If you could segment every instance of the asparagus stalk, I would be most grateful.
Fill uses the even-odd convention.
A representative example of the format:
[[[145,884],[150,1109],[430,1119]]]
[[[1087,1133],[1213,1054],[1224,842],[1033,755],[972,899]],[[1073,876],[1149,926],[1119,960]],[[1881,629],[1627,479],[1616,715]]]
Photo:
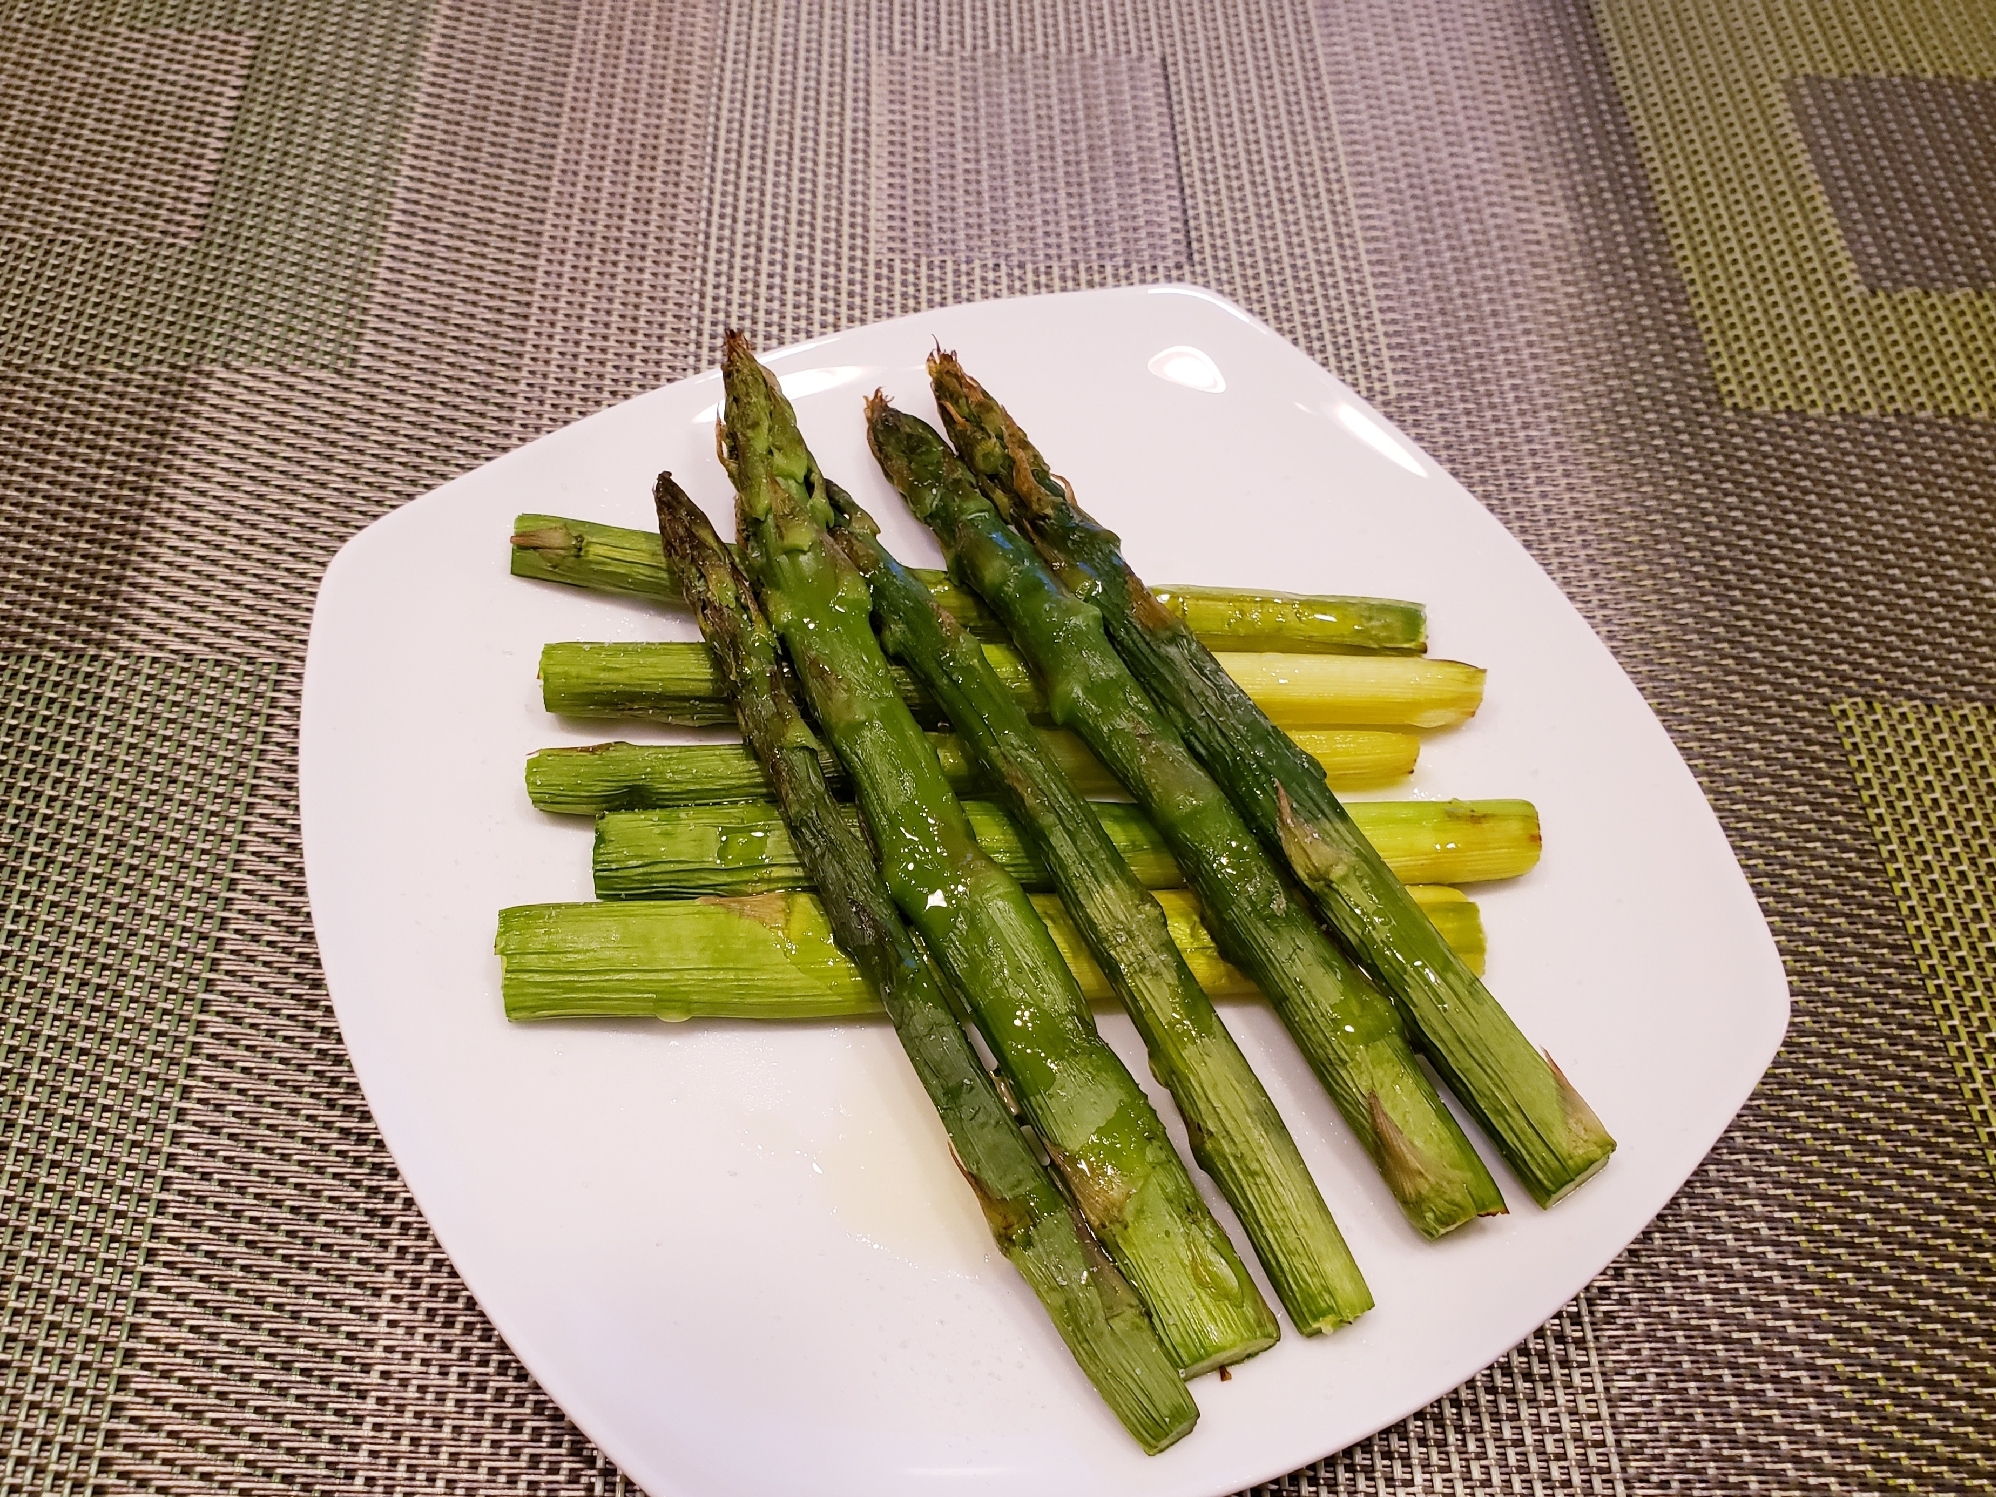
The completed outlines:
[[[553,714],[580,718],[641,718],[672,726],[713,727],[732,721],[719,673],[707,645],[687,642],[557,643],[544,646],[540,666],[544,708]],[[989,644],[984,647],[1015,693],[1042,719],[1045,711],[1030,673],[1007,645]],[[904,668],[889,667],[890,684],[911,712],[931,726],[941,721],[940,710]]]
[[[1380,651],[1421,654],[1425,649],[1425,611],[1420,604],[1372,598],[1308,595],[1246,589],[1191,586],[1160,591],[1160,599],[1215,648],[1293,652]],[[655,533],[544,514],[522,514],[515,519],[510,566],[514,575],[677,604],[683,592],[666,561]],[[913,569],[935,598],[977,638],[1003,642],[1003,629],[976,596],[959,586],[945,572]]]
[[[1152,1072],[1170,1091],[1184,1119],[1193,1153],[1235,1210],[1293,1323],[1306,1335],[1332,1330],[1372,1308],[1373,1298],[1283,1119],[1171,940],[1165,915],[1106,831],[1105,817],[1134,817],[1131,808],[1090,805],[1075,791],[973,639],[879,543],[873,521],[842,491],[831,485],[834,542],[869,582],[881,638],[944,706],[962,740],[999,794],[1023,852],[1044,868],[1145,1043]]]
[[[837,809],[821,774],[819,747],[783,682],[774,634],[753,604],[748,584],[699,510],[663,474],[657,492],[660,524],[706,633],[723,662],[745,736],[758,754],[812,873],[830,898],[819,912],[850,957],[863,990],[878,996],[947,1131],[960,1168],[973,1188],[998,1245],[1035,1291],[1077,1360],[1124,1426],[1152,1454],[1178,1440],[1196,1423],[1197,1411],[1131,1289],[1103,1255],[1023,1135],[961,1029],[937,978],[894,906],[865,843]],[[730,911],[738,926],[755,923],[755,914]]]
[[[1387,599],[1311,595],[1247,589],[1175,586],[1156,590],[1160,604],[1177,615],[1196,635],[1213,647],[1235,651],[1424,653],[1427,647],[1425,609],[1421,604]]]
[[[937,535],[955,573],[986,600],[1043,677],[1059,723],[1076,731],[1134,794],[1168,842],[1226,951],[1265,990],[1412,1223],[1432,1237],[1504,1207],[1499,1190],[1410,1051],[1398,1014],[1320,930],[1295,886],[1260,847],[1233,807],[1117,656],[1093,607],[1068,593],[983,496],[974,478],[925,422],[882,406],[872,413],[868,435],[890,481]]]
[[[505,1010],[510,1020],[603,1018],[803,1020],[868,1018],[882,1013],[881,1000],[837,944],[826,909],[816,893],[800,891],[727,898],[526,906],[502,911],[498,939]],[[1183,889],[1156,892],[1173,941],[1203,991],[1216,1002],[1259,999],[1259,988],[1221,955],[1201,917],[1196,898]],[[1115,1002],[1115,994],[1057,895],[1032,896],[1086,1000],[1097,1005]],[[1480,966],[1484,939],[1477,906],[1459,891],[1441,886],[1415,886],[1409,890],[1473,966]]]
[[[1152,890],[1152,896],[1163,911],[1172,942],[1203,991],[1214,1001],[1264,998],[1260,989],[1223,956],[1205,921],[1196,896],[1183,889]],[[1488,948],[1479,907],[1459,889],[1437,885],[1411,886],[1409,890],[1472,968],[1481,971]],[[1033,898],[1089,1002],[1096,1004],[1115,1001],[1116,996],[1078,928],[1057,895],[1036,893]]]
[[[1427,729],[1457,725],[1473,713],[1481,698],[1483,671],[1458,662],[1380,655],[1228,654],[1219,658],[1226,669],[1238,671],[1275,721],[1292,730],[1355,727]],[[723,688],[708,648],[692,642],[562,643],[546,645],[540,663],[544,705],[549,712],[576,717],[637,717],[680,726],[715,726],[729,721]],[[990,662],[1035,720],[1048,721],[1048,706],[1033,676],[1013,649],[998,643],[983,644]],[[941,711],[905,670],[896,667],[891,678],[904,701],[925,723],[938,723]]]
[[[766,802],[734,802],[604,814],[596,823],[593,865],[597,898],[616,899],[746,894],[807,887],[810,880],[778,810]],[[1455,884],[1510,878],[1528,871],[1538,860],[1540,842],[1535,809],[1527,801],[1489,802],[1375,802],[1354,804],[1354,820],[1402,881]],[[1150,889],[1180,887],[1186,881],[1167,841],[1140,807],[1099,801],[1090,807],[1102,831],[1138,881]],[[966,799],[962,806],[982,850],[1028,889],[1054,889],[1059,883],[1030,838],[1000,804]]]
[[[1399,1002],[1427,1054],[1542,1207],[1554,1203],[1605,1165],[1615,1143],[1594,1112],[1547,1055],[1534,1047],[1476,976],[1454,955],[1358,830],[1313,762],[1293,752],[1273,713],[1266,713],[1174,614],[1158,605],[1121,554],[1119,538],[1087,517],[1011,417],[947,354],[930,362],[937,399],[948,433],[993,498],[1076,592],[1096,604],[1117,648],[1242,810],[1270,852],[1285,857],[1327,921]]]
[[[550,515],[529,513],[517,516],[511,538],[510,571],[516,576],[561,583],[595,591],[647,598],[670,605],[682,604],[685,593],[654,532]],[[931,570],[919,574],[935,590],[938,602],[950,610],[977,638],[1003,642],[1003,630],[975,596],[954,585],[944,573]],[[1352,605],[1372,600],[1302,599],[1298,612],[1336,612],[1341,604],[1351,613]],[[1355,618],[1347,629],[1359,626]]]
[[[1169,1352],[1188,1376],[1252,1355],[1277,1339],[1278,1325],[1232,1246],[1208,1210],[1145,1095],[1095,1029],[1092,1016],[1045,925],[1017,883],[980,850],[928,744],[899,695],[872,631],[867,583],[826,537],[826,486],[780,391],[739,334],[729,333],[724,348],[725,417],[720,450],[737,492],[743,558],[793,662],[814,715],[847,767],[894,899],[965,997],[1035,1130],[1044,1141],[1083,1216],[1144,1301]]]
[[[776,893],[757,896],[630,903],[541,904],[501,910],[495,948],[502,964],[502,992],[506,1014],[512,1020],[586,1018],[777,1018],[797,1020],[864,1016],[881,1012],[881,999],[836,943],[824,905],[815,893]]]
[[[540,750],[527,761],[526,784],[530,800],[540,810],[561,814],[593,815],[606,811],[767,799],[771,790],[752,752],[744,745],[723,743],[650,745],[611,743]],[[1370,730],[1328,730],[1296,733],[1298,744],[1324,765],[1331,784],[1342,789],[1376,788],[1405,777],[1415,762],[1420,741],[1413,734]],[[1122,796],[1123,789],[1077,737],[1058,729],[1044,732],[1045,745],[1079,792],[1093,800]],[[928,736],[952,789],[961,795],[986,788],[954,735],[938,733]],[[825,774],[835,793],[850,794],[842,766],[826,754]]]
[[[740,802],[605,814],[596,821],[592,868],[596,896],[605,900],[671,898],[749,894],[810,887],[810,881],[779,815],[765,802]],[[1134,877],[1146,888],[1175,887],[1184,883],[1168,849],[1156,839],[1135,807],[1119,803],[1082,803],[1090,806],[1099,836],[1126,855]],[[990,802],[971,800],[960,803],[981,851],[1026,889],[1045,890],[1055,887],[1046,865],[1003,808]]]
[[[1466,722],[1481,706],[1486,671],[1464,662],[1385,655],[1360,655],[1228,652],[1222,666],[1270,720],[1290,729],[1347,726],[1402,726],[1425,730],[1451,728]]]

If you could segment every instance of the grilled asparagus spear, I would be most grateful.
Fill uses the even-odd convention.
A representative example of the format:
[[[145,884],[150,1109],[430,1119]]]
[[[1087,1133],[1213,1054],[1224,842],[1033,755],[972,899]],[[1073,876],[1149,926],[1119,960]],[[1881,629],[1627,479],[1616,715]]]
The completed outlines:
[[[525,771],[528,794],[536,808],[555,813],[592,815],[605,811],[767,799],[771,791],[752,752],[744,745],[723,743],[648,745],[614,742],[543,750],[530,757]],[[1297,742],[1323,764],[1332,784],[1342,789],[1377,788],[1399,780],[1412,771],[1420,740],[1409,733],[1356,729],[1297,732]],[[1062,730],[1045,731],[1046,746],[1080,793],[1094,800],[1122,796],[1122,788],[1077,737]],[[935,733],[929,738],[953,790],[965,795],[982,787],[976,770],[953,735]],[[835,793],[850,794],[842,766],[827,754],[824,771]]]
[[[1160,599],[1213,647],[1240,651],[1421,653],[1425,648],[1425,611],[1420,604],[1373,598],[1305,595],[1261,590],[1188,586],[1159,592]],[[521,514],[513,524],[511,566],[514,575],[678,604],[684,593],[662,553],[656,533],[544,514]],[[914,569],[939,602],[978,638],[1003,642],[1003,629],[977,599],[940,571]]]
[[[782,679],[775,635],[752,602],[749,586],[700,511],[663,474],[657,492],[661,530],[729,682],[746,739],[757,753],[814,879],[829,895],[821,909],[868,991],[885,1006],[910,1060],[944,1123],[957,1159],[1001,1250],[1033,1288],[1077,1360],[1118,1418],[1148,1452],[1156,1453],[1182,1437],[1197,1420],[1196,1408],[1133,1292],[1081,1223],[1010,1114],[956,1019],[939,982],[895,907],[863,840],[833,802],[821,772],[817,744]]]
[[[522,906],[502,912],[498,942],[506,1013],[511,1019],[611,1018],[803,1020],[874,1017],[882,1012],[879,998],[838,946],[824,906],[816,892],[788,891],[750,896],[658,901]],[[1219,1002],[1259,999],[1256,986],[1221,956],[1188,891],[1156,891],[1174,943],[1207,996]],[[1031,896],[1088,1001],[1114,1004],[1116,997],[1057,895]],[[1483,935],[1477,906],[1456,889],[1415,885],[1411,891],[1458,948],[1480,963]]]
[[[1372,1307],[1372,1295],[1279,1113],[1174,945],[1163,912],[1110,838],[1096,809],[1078,795],[971,636],[937,604],[922,582],[884,550],[870,517],[833,485],[834,541],[868,581],[881,638],[943,705],[1035,860],[1048,874],[1145,1043],[1152,1071],[1177,1101],[1195,1156],[1234,1208],[1293,1323],[1307,1335],[1335,1329]]]
[[[1017,424],[948,354],[939,354],[930,364],[937,403],[950,437],[1003,513],[1024,531],[1071,589],[1097,606],[1117,649],[1239,807],[1271,853],[1285,858],[1329,924],[1398,1002],[1429,1057],[1542,1207],[1554,1203],[1605,1165],[1615,1143],[1594,1112],[1548,1056],[1533,1046],[1478,978],[1452,952],[1356,828],[1312,760],[1296,754],[1283,733],[1174,613],[1158,604],[1121,555],[1119,538],[1083,513]]]
[[[850,774],[891,893],[976,1014],[981,1030],[1089,1225],[1141,1296],[1169,1351],[1188,1376],[1250,1356],[1277,1339],[1277,1324],[1240,1259],[1199,1195],[1144,1093],[1095,1030],[1092,1016],[1044,923],[1020,886],[981,851],[922,733],[899,695],[873,632],[868,584],[824,534],[831,515],[825,485],[779,389],[739,334],[730,333],[724,347],[722,456],[736,490],[743,560],[796,671],[813,714]]]
[[[972,475],[925,422],[882,405],[871,412],[869,439],[890,481],[937,535],[956,575],[983,596],[1043,677],[1057,721],[1080,734],[1145,807],[1197,893],[1225,953],[1265,990],[1413,1224],[1433,1237],[1503,1208],[1501,1193],[1415,1060],[1395,1010],[1331,944],[1288,879],[1262,850],[1230,804],[1117,656],[1094,607],[1067,592],[985,498]]]
[[[1474,713],[1481,701],[1484,671],[1458,662],[1383,655],[1237,653],[1220,657],[1226,669],[1238,671],[1272,719],[1291,729],[1357,727],[1430,729],[1458,725]],[[590,718],[636,717],[679,726],[717,726],[731,720],[718,673],[707,647],[692,642],[558,643],[544,647],[540,665],[544,707],[554,714]],[[1030,671],[1007,644],[985,643],[986,656],[1036,720],[1046,721],[1048,708]],[[907,704],[927,723],[940,721],[939,709],[904,669],[895,668],[891,677]]]

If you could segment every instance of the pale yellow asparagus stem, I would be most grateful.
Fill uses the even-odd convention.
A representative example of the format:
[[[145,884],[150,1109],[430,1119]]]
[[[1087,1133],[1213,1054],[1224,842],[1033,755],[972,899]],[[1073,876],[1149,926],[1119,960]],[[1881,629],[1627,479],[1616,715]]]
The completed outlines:
[[[1274,724],[1286,729],[1350,726],[1402,726],[1421,729],[1453,728],[1470,718],[1481,704],[1486,671],[1461,662],[1400,656],[1231,652],[1216,655],[1220,664]]]

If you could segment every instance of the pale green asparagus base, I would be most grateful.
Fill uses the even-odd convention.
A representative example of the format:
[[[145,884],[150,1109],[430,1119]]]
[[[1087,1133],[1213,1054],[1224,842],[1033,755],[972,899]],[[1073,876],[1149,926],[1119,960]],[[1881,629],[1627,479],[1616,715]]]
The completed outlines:
[[[770,785],[752,754],[743,745],[724,743],[662,745],[615,742],[540,750],[527,761],[526,786],[536,808],[558,814],[594,815],[606,811],[768,799]],[[1416,734],[1379,729],[1298,730],[1291,737],[1323,766],[1330,785],[1341,791],[1382,788],[1404,778],[1415,767],[1420,741]],[[1091,799],[1121,799],[1126,793],[1077,736],[1062,730],[1045,730],[1045,744],[1081,795]],[[976,772],[955,735],[934,732],[928,736],[953,790],[962,795],[982,789]],[[841,765],[827,758],[825,774],[835,793],[848,794],[851,789]]]
[[[745,895],[808,887],[811,883],[782,815],[766,801],[606,813],[597,819],[592,864],[598,899],[668,898]],[[1353,803],[1353,819],[1398,878],[1407,883],[1456,884],[1502,880],[1522,875],[1536,866],[1542,846],[1536,810],[1529,801],[1389,801]],[[1186,881],[1164,837],[1141,809],[1125,803],[1095,802],[1093,812],[1138,880],[1151,889],[1181,887]],[[1051,875],[1003,809],[990,801],[966,800],[962,804],[978,843],[1005,871],[1030,890],[1053,889]]]
[[[1237,653],[1216,656],[1273,723],[1288,730],[1351,727],[1434,729],[1459,725],[1475,713],[1482,700],[1485,671],[1462,662],[1392,655]],[[718,726],[733,720],[718,670],[705,644],[678,642],[559,642],[545,646],[540,663],[544,707],[554,714],[582,718],[641,718],[681,726]],[[1032,674],[1011,646],[987,642],[984,650],[994,669],[1036,721],[1048,721],[1047,704]],[[903,668],[893,668],[896,689],[922,722],[937,723],[939,711]]]
[[[1261,590],[1188,586],[1159,590],[1159,598],[1214,649],[1421,653],[1425,648],[1425,611],[1421,604],[1376,598],[1308,595]],[[682,591],[665,560],[657,533],[531,512],[516,517],[512,538],[511,569],[514,575],[677,604]],[[938,601],[979,638],[1003,641],[1003,629],[975,595],[957,586],[946,572],[917,570]]]
[[[881,1016],[879,1002],[835,942],[816,894],[789,892],[740,898],[520,906],[501,911],[496,949],[502,960],[504,1004],[509,1019],[608,1018],[802,1020]],[[1192,896],[1179,889],[1158,891],[1173,940],[1202,988],[1217,1001],[1259,998],[1259,988],[1221,957]],[[1459,889],[1417,885],[1410,891],[1456,950],[1480,972],[1487,947],[1479,909]],[[1115,994],[1056,895],[1035,895],[1033,900],[1090,1003],[1113,1006]]]

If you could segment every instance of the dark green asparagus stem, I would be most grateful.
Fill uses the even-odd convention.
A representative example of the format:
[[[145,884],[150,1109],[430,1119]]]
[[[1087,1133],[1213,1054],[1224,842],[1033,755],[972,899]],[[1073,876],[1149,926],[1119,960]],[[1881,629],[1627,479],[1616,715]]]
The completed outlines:
[[[1271,853],[1285,857],[1330,925],[1400,1004],[1425,1051],[1541,1205],[1552,1204],[1604,1166],[1615,1144],[1598,1117],[1552,1061],[1530,1043],[1481,982],[1452,952],[1354,826],[1313,761],[1301,756],[1175,616],[1157,603],[1121,555],[1119,539],[1083,513],[1020,428],[949,354],[931,360],[932,379],[947,431],[994,501],[1026,533],[1071,589],[1097,606],[1119,652],[1239,806]]]
[[[833,539],[869,582],[882,639],[936,697],[998,794],[1014,826],[1047,871],[1146,1044],[1152,1072],[1171,1092],[1185,1121],[1194,1154],[1232,1205],[1293,1322],[1307,1335],[1333,1329],[1371,1308],[1372,1297],[1281,1116],[1171,941],[1164,914],[1107,834],[1098,811],[1077,794],[973,639],[878,542],[875,524],[841,489],[828,487],[836,513]]]
[[[926,741],[896,690],[873,632],[868,585],[824,533],[832,517],[821,476],[774,379],[755,361],[746,340],[731,332],[724,348],[725,423],[721,450],[737,493],[743,560],[789,653],[813,714],[850,773],[893,897],[978,1015],[981,1029],[1087,1221],[1141,1296],[1168,1349],[1188,1375],[1252,1355],[1280,1334],[1273,1315],[1199,1194],[1145,1095],[1095,1030],[1092,1015],[1049,933],[1019,884],[982,853]]]
[[[1095,609],[1062,588],[1030,548],[1002,519],[935,431],[913,417],[882,407],[870,421],[870,438],[890,481],[936,534],[957,575],[985,599],[1041,674],[1056,721],[1080,734],[1147,809],[1199,897],[1224,952],[1264,989],[1413,1224],[1434,1237],[1504,1207],[1500,1192],[1412,1054],[1397,1012],[1323,934],[1293,884],[1261,849],[1230,803],[1116,655]]]
[[[774,633],[754,605],[748,585],[702,513],[662,474],[656,492],[661,533],[732,688],[742,729],[765,769],[803,859],[825,895],[823,904],[840,944],[881,1000],[927,1093],[945,1124],[960,1167],[975,1193],[998,1245],[1038,1295],[1081,1366],[1130,1433],[1152,1454],[1183,1437],[1198,1413],[1133,1292],[1077,1218],[1004,1105],[874,866],[870,850],[833,801],[821,773],[818,745],[784,683]]]

